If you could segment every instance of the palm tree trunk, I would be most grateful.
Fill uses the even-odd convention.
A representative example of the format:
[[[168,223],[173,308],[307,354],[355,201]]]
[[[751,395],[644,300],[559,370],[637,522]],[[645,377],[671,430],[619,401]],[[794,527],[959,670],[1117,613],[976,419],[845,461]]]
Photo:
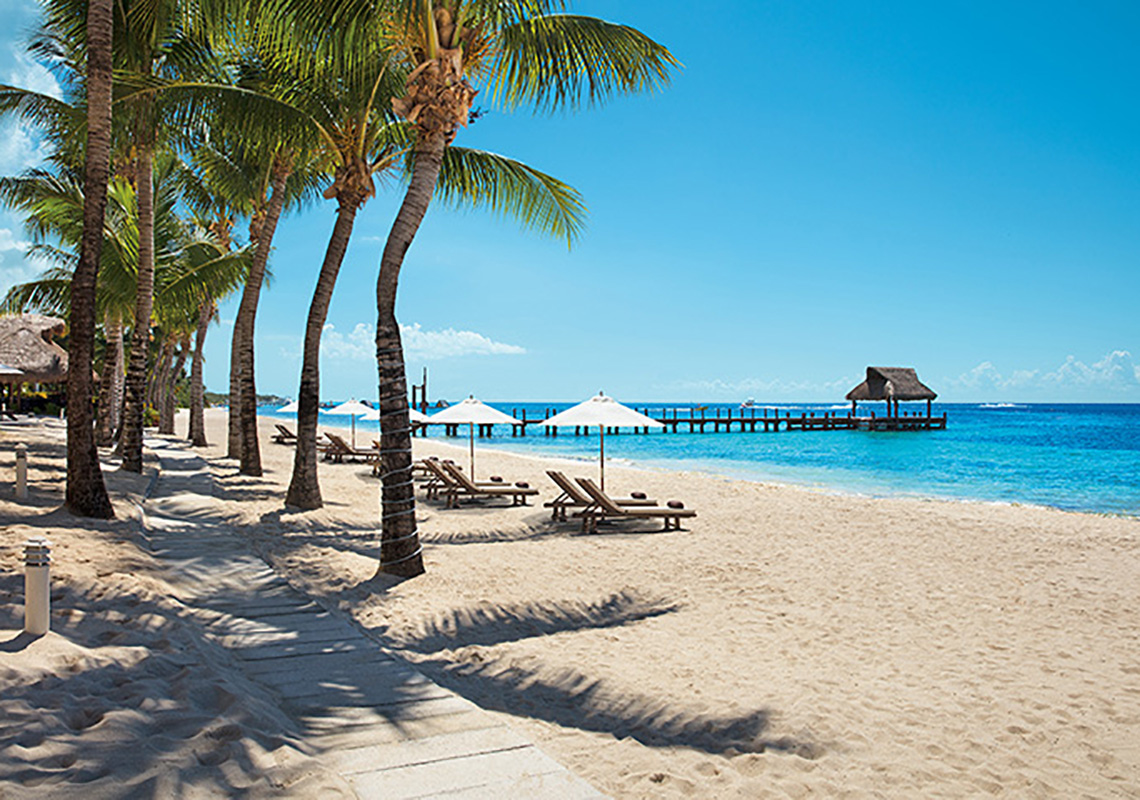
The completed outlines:
[[[241,460],[240,390],[240,354],[244,348],[241,332],[241,327],[235,318],[234,328],[231,339],[231,350],[227,420],[228,431],[227,450],[227,458]]]
[[[189,437],[193,447],[208,447],[204,424],[204,385],[203,381],[204,343],[210,322],[215,311],[215,305],[212,299],[207,299],[201,304],[195,338],[195,344],[191,367]]]
[[[189,347],[188,340],[183,340],[179,348],[177,357],[174,363],[173,369],[169,370],[165,383],[163,400],[160,410],[160,420],[159,433],[174,435],[175,431],[174,423],[177,406],[176,388],[189,353]]]
[[[115,343],[116,349],[116,366],[112,388],[111,411],[111,427],[113,432],[120,430],[122,421],[122,410],[125,394],[125,363],[126,357],[124,327],[121,319],[116,319],[116,326],[117,338]]]
[[[145,397],[146,368],[150,331],[150,320],[153,304],[154,262],[153,231],[153,154],[150,147],[140,145],[135,165],[137,172],[137,195],[139,238],[135,320],[126,379],[126,394],[122,438],[123,455],[122,469],[142,473],[142,449]]]
[[[148,406],[156,410],[161,409],[165,398],[165,389],[174,356],[174,341],[167,335],[163,340],[162,344],[152,366],[148,379],[146,401]]]
[[[264,219],[259,229],[257,242],[239,309],[236,325],[240,326],[243,346],[239,352],[239,394],[241,433],[241,464],[239,470],[240,474],[257,477],[262,475],[257,425],[257,398],[255,381],[254,336],[256,311],[268,257],[277,224],[284,203],[285,185],[290,171],[285,157],[279,157],[274,169],[272,192],[269,198]]]
[[[113,8],[112,0],[90,0],[87,21],[88,54],[87,73],[87,142],[85,162],[84,222],[79,261],[72,281],[69,318],[69,366],[67,388],[67,474],[65,505],[72,514],[107,519],[114,518],[114,512],[105,488],[94,434],[92,410],[92,376],[90,366],[93,362],[96,316],[96,281],[101,252],[106,193],[110,166]]]
[[[112,443],[116,413],[115,398],[115,388],[122,370],[121,358],[122,348],[122,323],[109,315],[104,323],[106,346],[98,399],[96,426],[96,444],[101,447],[108,447]]]
[[[334,287],[352,231],[360,201],[342,200],[311,304],[306,327],[300,385],[298,393],[297,440],[293,471],[286,498],[286,504],[304,509],[316,509],[323,505],[318,481],[316,444],[319,406],[319,375],[320,341]]]
[[[408,578],[425,572],[416,524],[414,488],[411,475],[412,447],[404,357],[399,327],[395,314],[395,303],[400,269],[407,251],[427,211],[441,167],[446,141],[442,133],[423,136],[416,148],[416,157],[410,184],[383,251],[377,285],[377,308],[376,353],[378,366],[381,439],[380,461],[382,486],[381,521],[381,558],[378,571]]]

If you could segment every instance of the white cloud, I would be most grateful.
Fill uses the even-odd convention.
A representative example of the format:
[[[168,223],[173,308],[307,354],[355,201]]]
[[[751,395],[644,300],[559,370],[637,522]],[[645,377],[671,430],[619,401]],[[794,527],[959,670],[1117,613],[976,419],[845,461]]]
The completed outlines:
[[[30,127],[13,120],[9,120],[0,125],[0,174],[13,175],[41,162],[40,138]],[[58,81],[48,70],[31,59],[19,46],[13,45],[10,52],[15,66],[5,74],[0,82],[51,96],[60,99],[62,94]]]
[[[1135,364],[1132,354],[1126,350],[1115,350],[1089,366],[1071,355],[1053,371],[1018,369],[1005,376],[991,361],[983,362],[969,371],[948,381],[951,386],[958,389],[966,389],[976,393],[1011,392],[1032,395],[1041,394],[1057,397],[1078,394],[1088,395],[1090,399],[1102,397],[1106,393],[1116,394],[1140,392],[1140,365]]]
[[[13,45],[12,52],[16,64],[15,68],[7,77],[5,83],[59,99],[63,98],[62,93],[58,82],[51,72],[35,61],[19,45]]]
[[[0,298],[13,286],[31,280],[40,272],[37,268],[24,259],[24,252],[29,245],[24,241],[18,239],[10,228],[0,228]]]
[[[451,357],[475,355],[515,355],[527,352],[523,347],[496,341],[478,332],[449,329],[435,331],[425,330],[417,323],[410,325],[401,325],[401,335],[406,356],[411,359],[422,360],[436,360]],[[347,334],[340,332],[330,323],[325,326],[321,343],[322,356],[330,359],[350,361],[373,361],[375,357],[375,333],[373,327],[360,322]]]
[[[9,175],[14,175],[40,163],[41,159],[37,142],[26,128],[10,121],[0,124],[0,174]]]
[[[17,239],[11,230],[7,228],[0,228],[0,259],[5,251],[16,250],[23,252],[29,245],[27,242]]]

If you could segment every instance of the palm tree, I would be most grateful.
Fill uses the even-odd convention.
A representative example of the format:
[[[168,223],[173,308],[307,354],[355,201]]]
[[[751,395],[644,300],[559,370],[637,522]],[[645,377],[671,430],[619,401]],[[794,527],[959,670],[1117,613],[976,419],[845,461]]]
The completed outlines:
[[[159,273],[155,296],[156,318],[178,348],[176,361],[165,371],[159,386],[157,406],[160,412],[159,433],[174,434],[174,388],[189,355],[191,334],[197,334],[196,367],[192,365],[191,396],[197,395],[199,423],[203,422],[201,404],[204,388],[201,383],[201,347],[205,338],[204,326],[208,324],[217,300],[223,299],[245,284],[252,260],[249,248],[231,249],[227,238],[220,238],[211,230],[199,225],[184,225],[178,244],[178,257]]]
[[[204,298],[222,298],[236,289],[248,271],[248,248],[232,251],[211,232],[180,220],[175,212],[182,198],[184,168],[178,160],[165,154],[157,160],[156,177],[155,229],[157,246],[155,312],[161,357],[156,360],[154,374],[166,375],[162,381],[152,381],[151,403],[162,408],[171,375],[181,371],[168,363],[175,341],[167,347],[163,340],[172,330],[183,341],[196,323]],[[24,213],[34,243],[33,252],[54,263],[37,280],[11,288],[0,308],[11,311],[35,310],[68,314],[69,293],[82,226],[83,195],[78,176],[61,168],[55,173],[37,169],[17,178],[0,178],[0,201]],[[104,331],[108,341],[101,370],[105,391],[114,371],[118,371],[113,340],[121,321],[129,317],[137,290],[139,224],[135,190],[127,179],[117,177],[110,185],[103,237],[104,243],[96,295],[96,309],[108,321]],[[167,405],[163,428],[169,431],[172,409]],[[107,407],[100,403],[100,414],[106,413]]]
[[[380,48],[358,63],[321,70],[325,57],[318,52],[317,65],[305,64],[297,71],[308,76],[303,80],[275,79],[278,85],[293,85],[287,100],[311,131],[313,152],[326,163],[334,178],[323,197],[337,200],[337,215],[307,318],[298,401],[297,440],[293,472],[286,499],[287,504],[309,510],[323,505],[317,475],[316,445],[319,395],[319,347],[330,301],[359,208],[375,193],[374,177],[391,169],[409,167],[410,130],[406,124],[393,124],[390,107],[392,94],[403,85],[404,76],[390,68],[390,55]],[[462,150],[450,162],[440,186],[450,199],[488,205],[498,211],[516,214],[544,229],[571,238],[580,227],[583,208],[578,194],[559,181],[512,160],[480,151]],[[313,50],[298,43],[284,48],[293,53],[309,53]],[[350,48],[348,41],[334,49],[342,53]]]
[[[0,86],[0,114],[13,113],[39,124],[53,134],[57,152],[71,149],[70,163],[84,162],[85,183],[92,188],[84,206],[79,263],[70,287],[69,346],[71,357],[68,378],[68,426],[66,507],[77,515],[112,519],[114,515],[104,484],[94,436],[92,412],[92,376],[86,365],[93,363],[96,319],[96,283],[100,259],[106,190],[110,172],[112,80],[113,8],[112,0],[90,0],[84,13],[63,0],[50,0],[45,5],[46,18],[57,35],[58,49],[48,37],[36,37],[30,49],[37,56],[72,56],[72,64],[82,63],[86,68],[74,71],[85,76],[82,84],[70,87],[72,95],[86,95],[71,103],[15,87]],[[86,127],[85,147],[81,152],[75,144],[82,139],[74,134]],[[77,51],[83,54],[82,60],[74,58]]]
[[[180,110],[177,99],[170,101],[171,109],[163,106],[164,95],[156,93],[151,84],[160,80],[191,82],[215,76],[212,59],[205,42],[192,36],[190,28],[184,24],[188,12],[177,2],[154,3],[137,1],[118,5],[120,18],[117,53],[121,54],[119,67],[130,83],[130,91],[117,101],[124,109],[132,147],[131,170],[137,193],[139,221],[139,249],[135,319],[127,375],[122,435],[123,469],[142,472],[142,443],[148,347],[153,306],[155,249],[154,234],[154,158],[163,138],[179,132],[162,124],[167,115]]]
[[[86,153],[84,229],[79,264],[72,282],[71,313],[69,321],[69,348],[72,366],[68,375],[68,432],[66,506],[76,515],[113,519],[114,513],[105,489],[94,434],[91,407],[91,373],[85,366],[93,362],[95,321],[95,290],[100,254],[104,207],[110,166],[113,14],[111,0],[90,0],[87,21],[88,60],[87,64],[88,130]]]
[[[235,322],[231,347],[229,438],[229,457],[241,459],[242,474],[260,475],[260,456],[256,434],[256,388],[254,372],[254,329],[260,293],[266,281],[268,259],[280,215],[313,201],[323,181],[323,170],[300,148],[291,146],[285,130],[295,122],[291,108],[277,101],[276,108],[289,116],[275,117],[252,131],[245,121],[246,111],[223,106],[214,116],[203,140],[195,144],[191,158],[196,177],[192,204],[200,214],[215,216],[219,221],[244,216],[249,218],[250,243],[253,247],[252,261]],[[271,90],[260,79],[239,87],[243,103],[255,98],[272,101]],[[252,405],[246,406],[241,399],[248,394]]]
[[[189,427],[187,436],[194,447],[208,447],[204,419],[204,383],[203,378],[204,344],[210,323],[216,314],[217,308],[216,302],[211,298],[205,298],[200,307],[194,342],[194,350],[191,362]]]
[[[377,288],[376,340],[381,412],[382,535],[380,571],[410,577],[424,572],[416,526],[411,475],[411,444],[404,357],[395,307],[400,268],[434,193],[447,150],[460,128],[467,125],[476,90],[472,83],[485,82],[495,98],[510,109],[526,103],[545,110],[576,106],[584,96],[594,103],[614,93],[652,90],[668,81],[669,69],[678,64],[667,49],[632,28],[588,17],[555,13],[565,4],[551,0],[418,0],[374,5],[363,0],[343,0],[323,3],[292,3],[293,21],[319,27],[335,20],[347,25],[370,23],[376,8],[387,14],[394,62],[409,72],[404,95],[393,100],[393,110],[414,126],[413,164],[409,185],[382,253]]]

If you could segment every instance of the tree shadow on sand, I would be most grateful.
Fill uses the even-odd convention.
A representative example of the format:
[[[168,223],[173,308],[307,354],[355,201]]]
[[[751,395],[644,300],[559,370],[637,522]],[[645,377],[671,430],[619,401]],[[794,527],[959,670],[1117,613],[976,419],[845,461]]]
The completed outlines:
[[[301,731],[277,708],[270,694],[231,668],[220,670],[210,665],[229,662],[229,656],[180,618],[178,606],[161,598],[154,600],[104,586],[87,589],[58,583],[53,592],[52,642],[45,641],[44,662],[7,674],[0,702],[0,782],[14,798],[81,792],[101,796],[244,796],[303,776],[295,767],[278,768],[270,754],[293,750],[297,765],[312,765]],[[0,628],[19,624],[21,576],[0,574]],[[3,646],[3,652],[17,652],[18,635]],[[58,638],[83,648],[70,655]],[[22,645],[32,652],[41,636]],[[63,657],[46,655],[63,646]]]
[[[737,714],[712,714],[685,708],[673,698],[663,699],[620,691],[569,667],[556,671],[540,666],[529,668],[479,649],[534,637],[575,631],[617,628],[679,611],[679,604],[626,590],[593,603],[534,603],[503,606],[484,605],[451,611],[416,632],[395,637],[391,647],[435,657],[415,659],[417,666],[434,680],[488,709],[552,722],[565,727],[631,738],[649,747],[686,747],[717,755],[769,752],[787,753],[814,760],[822,751],[816,743],[771,735],[771,712],[765,708]],[[474,651],[456,652],[474,646]]]

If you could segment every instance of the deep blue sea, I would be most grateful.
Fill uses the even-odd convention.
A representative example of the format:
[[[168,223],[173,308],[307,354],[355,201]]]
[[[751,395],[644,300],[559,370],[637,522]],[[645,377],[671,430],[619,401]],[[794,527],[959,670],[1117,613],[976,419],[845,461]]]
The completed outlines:
[[[860,431],[674,434],[655,431],[647,435],[607,435],[607,457],[611,462],[700,471],[739,478],[778,482],[874,496],[909,496],[1035,504],[1071,510],[1140,516],[1140,405],[1012,404],[935,404],[934,412],[949,415],[946,431],[872,433]],[[590,436],[574,436],[570,428],[556,437],[544,436],[540,426],[530,426],[526,437],[513,438],[505,425],[476,445],[513,451],[594,460],[599,449],[596,428]],[[542,416],[543,409],[563,410],[571,404],[539,403],[491,403],[505,413],[526,409],[530,417]],[[773,404],[782,412],[846,413],[846,404]],[[322,415],[322,423],[347,427],[347,419]],[[666,404],[685,417],[694,404]],[[739,409],[738,404],[706,404],[711,409]],[[358,440],[375,423],[358,423]],[[661,403],[627,403],[635,407],[662,408]],[[442,438],[442,428],[431,427],[429,437]]]

